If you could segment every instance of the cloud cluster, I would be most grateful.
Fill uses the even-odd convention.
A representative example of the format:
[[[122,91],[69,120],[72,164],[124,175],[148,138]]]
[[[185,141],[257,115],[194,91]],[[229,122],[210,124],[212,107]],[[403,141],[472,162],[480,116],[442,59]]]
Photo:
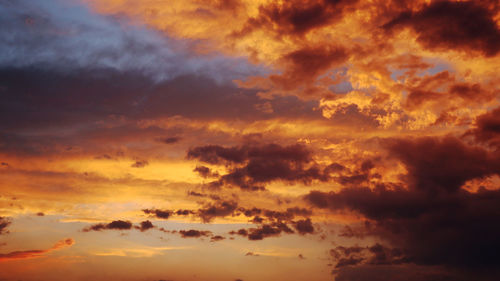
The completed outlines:
[[[210,145],[191,148],[187,153],[187,159],[196,159],[209,164],[218,165],[225,165],[230,168],[227,174],[218,176],[217,180],[210,183],[210,187],[233,186],[237,186],[244,190],[252,191],[265,189],[264,184],[275,181],[311,183],[313,181],[326,181],[329,177],[324,168],[315,163],[311,157],[311,152],[303,145],[299,144],[284,146],[277,144],[265,144],[261,145],[248,145],[229,147],[224,147],[217,145]]]
[[[434,138],[428,137],[415,139],[394,139],[388,141],[388,149],[392,155],[404,163],[408,171],[406,178],[407,186],[381,184],[374,188],[362,187],[346,187],[337,192],[328,192],[312,191],[304,198],[313,206],[320,208],[327,208],[334,212],[349,210],[365,217],[368,221],[363,230],[364,234],[376,236],[390,242],[392,246],[405,253],[405,257],[415,264],[429,266],[444,266],[476,273],[486,269],[494,271],[494,264],[500,261],[500,245],[495,237],[500,234],[498,205],[500,201],[500,189],[491,190],[481,187],[475,193],[462,188],[466,181],[500,174],[500,169],[497,152],[488,151],[481,147],[468,145],[453,137]],[[357,265],[366,259],[348,255],[339,261],[343,265]]]

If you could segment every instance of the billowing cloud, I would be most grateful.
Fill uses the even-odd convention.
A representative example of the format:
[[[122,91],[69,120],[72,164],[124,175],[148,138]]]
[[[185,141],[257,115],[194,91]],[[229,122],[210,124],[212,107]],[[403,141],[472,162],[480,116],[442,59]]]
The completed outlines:
[[[421,10],[415,11],[407,11],[402,13],[384,26],[384,28],[389,29],[401,27],[411,27],[417,34],[417,40],[427,48],[445,50],[449,49],[478,51],[487,56],[495,56],[500,50],[500,29],[494,19],[494,15],[492,11],[488,10],[488,3],[482,5],[473,1],[434,1],[428,5],[425,5]]]
[[[477,140],[481,142],[489,144],[494,147],[500,147],[500,108],[497,108],[487,113],[477,117],[476,122],[476,128],[472,129],[468,134],[474,135]]]
[[[242,30],[233,34],[236,36],[242,36],[259,29],[264,29],[274,32],[278,36],[288,35],[293,36],[302,36],[313,29],[322,27],[332,23],[342,18],[344,11],[348,10],[358,0],[343,0],[339,1],[322,0],[318,1],[292,1],[286,2],[272,1],[259,7],[258,16],[249,18]]]
[[[365,225],[365,234],[376,236],[388,241],[403,252],[414,263],[421,265],[447,266],[475,271],[481,268],[493,268],[493,264],[499,260],[500,256],[496,254],[500,246],[495,238],[500,232],[498,221],[498,213],[494,206],[499,205],[500,193],[498,189],[490,190],[481,187],[474,193],[461,188],[466,181],[500,173],[498,166],[498,156],[493,152],[488,152],[483,148],[470,146],[452,137],[443,138],[422,138],[413,140],[401,139],[389,141],[388,147],[391,153],[405,164],[408,171],[406,187],[394,185],[380,185],[372,189],[365,187],[354,187],[344,188],[337,192],[327,192],[313,191],[305,197],[311,205],[321,208],[327,208],[334,212],[349,210],[363,216],[371,222]],[[339,262],[346,265],[355,265],[362,262],[365,258],[348,256]]]

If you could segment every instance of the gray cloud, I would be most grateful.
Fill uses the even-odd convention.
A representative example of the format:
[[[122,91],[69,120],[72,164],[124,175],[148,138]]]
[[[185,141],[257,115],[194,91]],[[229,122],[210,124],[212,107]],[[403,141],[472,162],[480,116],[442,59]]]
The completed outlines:
[[[207,75],[220,82],[241,78],[260,71],[258,67],[250,65],[242,58],[228,58],[218,54],[203,56],[189,55],[189,46],[196,43],[171,39],[166,35],[134,22],[121,15],[107,16],[94,13],[77,0],[62,1],[58,0],[31,1],[27,0],[6,0],[0,6],[0,67],[14,67],[18,68],[36,66],[64,72],[75,70],[92,68],[101,69],[114,69],[120,71],[137,72],[150,77],[157,81],[168,80],[180,75],[191,74]]]

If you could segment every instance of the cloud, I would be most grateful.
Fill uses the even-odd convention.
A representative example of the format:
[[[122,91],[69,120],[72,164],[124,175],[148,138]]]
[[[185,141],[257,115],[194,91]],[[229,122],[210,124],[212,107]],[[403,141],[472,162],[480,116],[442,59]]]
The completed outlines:
[[[466,135],[473,135],[477,141],[488,144],[494,147],[500,148],[500,107],[489,112],[484,114],[477,117],[475,121],[476,128],[468,131]]]
[[[134,72],[141,73],[157,81],[166,80],[190,73],[206,74],[220,81],[230,81],[243,73],[255,73],[256,68],[248,64],[242,59],[227,58],[217,54],[200,58],[185,51],[189,46],[188,42],[175,41],[164,34],[145,25],[140,25],[123,15],[107,16],[94,13],[80,1],[68,1],[52,0],[34,3],[24,0],[6,2],[0,9],[0,36],[4,39],[0,49],[0,66],[20,68],[33,66],[65,72],[71,72],[80,69],[113,69],[125,72]]]
[[[156,217],[162,219],[167,219],[172,215],[172,211],[170,210],[152,209],[143,209],[142,211],[146,214],[154,215]]]
[[[316,77],[323,73],[334,65],[340,64],[346,61],[349,56],[347,52],[343,47],[327,45],[320,45],[316,46],[304,47],[286,54],[281,58],[285,66],[285,72],[281,75],[270,75],[271,80],[285,89],[293,89],[302,82],[313,82]]]
[[[467,276],[457,272],[451,272],[445,268],[435,267],[430,268],[424,266],[410,265],[404,264],[406,265],[370,265],[350,266],[346,266],[333,270],[336,281],[374,281],[397,280],[420,281],[443,281],[448,280],[461,281],[472,280],[476,278],[473,276]]]
[[[477,51],[489,57],[497,55],[500,50],[500,30],[493,17],[493,12],[487,9],[487,4],[483,6],[477,2],[473,1],[434,1],[417,11],[407,11],[402,13],[384,25],[385,29],[390,30],[402,27],[408,27],[414,30],[417,34],[417,41],[421,43],[424,47],[433,50],[446,50],[451,49],[465,51]]]
[[[140,230],[142,232],[146,231],[155,227],[149,220],[145,220],[147,221],[142,221],[140,224],[140,226],[136,226],[136,228]]]
[[[132,229],[132,224],[130,221],[116,220],[106,224],[95,224],[83,229],[84,232],[94,231],[109,230],[128,230]]]
[[[12,223],[11,219],[10,219],[6,217],[0,217],[0,235],[3,234],[8,233],[7,227]]]
[[[263,184],[279,180],[289,182],[297,182],[310,183],[314,180],[323,181],[327,181],[329,177],[311,158],[311,153],[304,145],[298,144],[286,146],[282,146],[278,144],[265,144],[263,145],[248,145],[229,147],[224,147],[216,145],[210,145],[191,148],[187,153],[187,159],[196,159],[210,164],[225,165],[229,168],[229,173],[219,176],[218,180],[209,183],[211,187],[219,187],[224,185],[237,186],[244,190],[264,190]]]
[[[206,178],[213,177],[217,177],[218,175],[218,173],[216,172],[211,172],[213,171],[209,168],[205,166],[196,166],[196,167],[193,171],[198,173],[201,177]]]
[[[211,237],[211,242],[213,242],[220,241],[225,239],[226,238],[220,235],[216,235]]]
[[[179,233],[180,234],[182,238],[198,238],[203,236],[207,237],[211,235],[212,234],[211,231],[206,231],[196,230],[190,229],[192,230],[180,230]]]
[[[498,153],[488,151],[480,147],[470,146],[453,137],[436,138],[430,137],[415,139],[395,139],[387,141],[387,145],[391,154],[401,160],[406,166],[409,171],[409,175],[415,187],[419,189],[445,189],[449,191],[456,191],[468,180],[476,178],[481,178],[495,174],[500,174],[500,159]]]
[[[161,138],[157,140],[159,141],[166,144],[174,144],[179,142],[182,138],[180,137],[168,137],[164,138]]]
[[[62,248],[71,246],[75,243],[73,239],[71,238],[67,238],[57,242],[53,247],[48,249],[42,250],[37,250],[17,251],[4,254],[0,254],[0,261],[5,261],[17,259],[22,259],[35,258],[43,256],[48,253]]]
[[[410,86],[407,87],[409,93],[406,99],[404,106],[411,111],[426,108],[438,111],[443,112],[459,105],[472,107],[473,106],[480,106],[493,100],[496,95],[496,91],[494,87],[487,86],[485,87],[477,83],[458,82],[455,76],[448,71],[444,71],[431,75],[424,75],[415,77]]]
[[[240,229],[237,231],[230,231],[229,234],[234,235],[238,235],[249,238],[247,240],[262,240],[268,237],[275,237],[280,236],[283,232],[289,234],[293,234],[294,232],[287,224],[280,221],[277,222],[273,222],[269,224],[262,224],[257,227],[258,228]]]
[[[259,256],[261,255],[252,252],[248,252],[244,255],[247,256]]]
[[[357,2],[356,0],[343,0],[337,1],[323,0],[317,1],[289,1],[285,2],[273,1],[260,6],[256,17],[250,17],[247,21],[242,30],[232,34],[236,37],[244,36],[250,33],[261,29],[274,32],[278,36],[288,35],[291,36],[302,36],[312,30],[326,26],[342,18],[344,11]]]
[[[393,139],[387,141],[387,147],[392,156],[404,163],[408,171],[406,178],[407,186],[387,183],[378,185],[373,188],[359,186],[345,187],[336,192],[313,191],[304,197],[311,205],[320,208],[326,208],[336,213],[349,211],[360,215],[369,221],[364,227],[363,234],[378,237],[388,242],[395,248],[399,249],[417,265],[434,266],[443,266],[473,272],[483,272],[494,268],[495,263],[500,262],[500,244],[496,238],[500,233],[499,215],[500,189],[488,190],[480,187],[476,192],[470,192],[460,187],[467,181],[500,173],[496,152],[491,152],[479,147],[468,145],[453,137],[425,137],[414,139]],[[372,248],[372,252],[380,261],[383,257],[378,255],[377,248]],[[347,259],[347,263],[356,261]]]
[[[132,164],[131,167],[136,168],[142,168],[150,164],[149,163],[147,160],[136,160],[135,163]]]
[[[214,203],[210,203],[199,209],[197,213],[200,218],[205,222],[209,222],[217,217],[226,217],[224,216],[232,215],[238,206],[237,202],[233,201],[218,201]]]
[[[309,218],[304,220],[299,220],[294,223],[294,225],[295,229],[299,232],[299,234],[305,235],[303,234],[311,234],[315,232],[315,230],[310,219]]]

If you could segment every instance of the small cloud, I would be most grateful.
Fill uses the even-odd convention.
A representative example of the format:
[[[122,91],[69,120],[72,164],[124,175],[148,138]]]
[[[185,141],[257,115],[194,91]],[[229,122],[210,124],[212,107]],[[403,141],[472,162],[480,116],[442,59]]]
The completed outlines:
[[[130,230],[132,227],[132,223],[129,221],[117,220],[107,224],[101,224],[103,223],[93,225],[89,227],[83,229],[84,232],[94,231],[109,230]]]
[[[214,236],[211,237],[211,242],[213,242],[220,241],[225,239],[225,237],[218,235]]]
[[[136,162],[131,165],[131,167],[136,168],[142,168],[150,164],[149,163],[147,160],[136,160]]]
[[[178,142],[183,138],[175,136],[173,137],[169,137],[156,139],[159,141],[166,144],[173,144]]]
[[[144,209],[142,210],[145,214],[149,214],[161,219],[167,219],[172,215],[172,211],[168,210],[152,209]]]
[[[7,230],[7,228],[12,222],[10,218],[4,217],[0,217],[0,235],[6,233],[10,233]]]
[[[179,233],[180,234],[182,238],[196,238],[204,236],[206,237],[211,235],[211,232],[209,231],[204,231],[196,230],[190,229],[192,230],[180,230]]]
[[[135,228],[140,230],[142,232],[146,231],[155,227],[149,220],[147,220],[142,222],[141,221],[140,226],[136,226]]]

